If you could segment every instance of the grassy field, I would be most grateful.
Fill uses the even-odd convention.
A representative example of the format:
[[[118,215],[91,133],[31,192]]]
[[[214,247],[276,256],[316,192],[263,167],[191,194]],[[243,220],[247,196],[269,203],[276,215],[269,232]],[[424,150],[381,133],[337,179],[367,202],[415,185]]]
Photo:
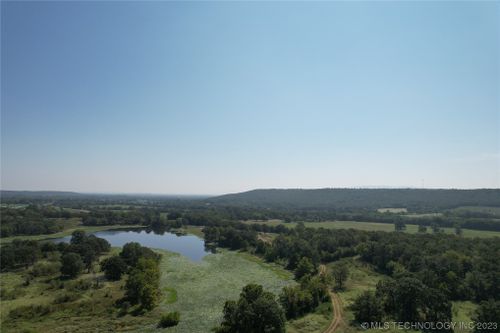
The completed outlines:
[[[202,229],[204,228],[201,226],[184,226],[182,229],[188,234],[192,234],[197,236],[201,238],[204,238],[204,235]]]
[[[458,323],[459,322],[467,323],[471,322],[475,312],[477,305],[469,301],[459,301],[453,302],[452,313],[453,317],[453,321]],[[469,332],[472,330],[466,330],[461,327],[457,325],[460,328],[455,330],[456,333],[463,332]]]
[[[407,209],[405,208],[380,208],[376,210],[380,213],[406,213],[407,211]]]
[[[262,284],[265,289],[278,294],[284,286],[293,282],[292,274],[278,266],[265,263],[261,260],[248,254],[222,250],[219,253],[207,256],[199,263],[194,262],[185,257],[178,254],[162,251],[163,256],[161,264],[162,275],[161,282],[162,291],[168,290],[169,295],[175,289],[177,301],[171,303],[167,296],[157,309],[164,312],[179,311],[181,315],[181,320],[178,326],[168,329],[168,332],[208,332],[220,322],[224,303],[229,299],[237,300],[242,287],[249,283],[255,283]],[[158,330],[152,327],[142,327],[141,332],[150,332]]]
[[[347,258],[343,260],[348,263],[349,271],[349,276],[344,290],[338,293],[342,303],[344,311],[344,322],[349,325],[354,318],[353,312],[349,310],[349,307],[362,292],[366,290],[375,290],[376,285],[384,276],[375,272],[374,271],[371,266],[353,258]],[[369,332],[373,330],[363,330],[352,325],[348,326],[344,326],[340,328],[342,332]],[[326,266],[331,269],[333,263]]]
[[[394,231],[394,225],[392,224],[369,222],[345,221],[326,221],[322,222],[304,222],[306,227],[332,229],[349,229],[349,228],[368,231],[384,231],[389,232]],[[500,232],[463,229],[463,237],[500,237]],[[271,220],[267,221],[245,221],[245,223],[256,223],[274,225],[284,224],[287,227],[292,228],[296,226],[297,222],[285,223],[280,220]],[[406,232],[411,233],[418,233],[418,226],[407,224]],[[448,234],[454,234],[455,232],[454,228],[442,228],[443,231]],[[427,233],[431,232],[429,227]]]
[[[332,318],[332,311],[331,302],[321,304],[314,312],[306,315],[300,318],[293,320],[287,322],[286,329],[287,333],[322,333],[329,325]]]
[[[404,214],[401,214],[402,217],[417,218],[423,218],[438,217],[443,216],[443,213],[408,213]]]
[[[280,292],[282,287],[293,282],[292,274],[278,266],[265,263],[261,260],[248,254],[221,250],[220,253],[205,257],[202,262],[196,263],[181,255],[159,250],[163,255],[161,263],[162,276],[161,281],[162,299],[158,307],[142,316],[135,316],[130,314],[122,315],[113,304],[124,295],[124,279],[118,282],[109,282],[103,279],[102,273],[84,274],[74,281],[65,281],[65,289],[58,288],[60,281],[57,275],[37,278],[28,285],[24,285],[25,270],[0,274],[0,287],[2,291],[1,310],[2,332],[115,332],[119,331],[136,332],[158,332],[157,323],[162,313],[176,310],[181,313],[181,322],[177,327],[164,330],[170,332],[209,332],[221,319],[224,302],[229,299],[237,299],[242,287],[249,283],[258,283],[276,294]],[[31,318],[19,318],[14,320],[8,316],[12,309],[31,304],[52,307],[50,312],[42,316],[38,315]],[[93,287],[75,292],[79,295],[76,300],[58,304],[56,300],[66,293],[68,284],[77,286],[79,281],[94,283],[100,281],[98,289]],[[15,294],[15,298],[7,297],[9,292]],[[114,248],[115,253],[120,249]]]
[[[455,207],[454,211],[463,212],[468,212],[466,211],[473,212],[478,212],[491,214],[500,217],[500,207],[477,206],[476,206],[464,206],[456,208]]]

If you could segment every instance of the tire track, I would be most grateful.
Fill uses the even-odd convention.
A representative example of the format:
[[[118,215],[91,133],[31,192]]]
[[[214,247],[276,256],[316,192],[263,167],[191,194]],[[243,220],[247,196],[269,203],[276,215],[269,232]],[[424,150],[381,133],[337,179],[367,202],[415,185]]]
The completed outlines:
[[[332,291],[328,291],[330,296],[333,309],[333,318],[328,327],[323,333],[334,333],[343,322],[343,311],[341,301],[337,294]],[[326,266],[322,265],[320,267],[320,274],[325,274],[326,272]]]

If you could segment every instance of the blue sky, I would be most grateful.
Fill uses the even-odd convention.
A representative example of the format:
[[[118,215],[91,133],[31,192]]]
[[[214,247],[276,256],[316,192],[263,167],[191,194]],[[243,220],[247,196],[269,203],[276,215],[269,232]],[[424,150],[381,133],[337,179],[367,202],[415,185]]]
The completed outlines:
[[[188,2],[1,2],[1,78],[1,189],[210,194],[265,188],[390,186],[475,188],[500,186],[500,4],[496,2]]]

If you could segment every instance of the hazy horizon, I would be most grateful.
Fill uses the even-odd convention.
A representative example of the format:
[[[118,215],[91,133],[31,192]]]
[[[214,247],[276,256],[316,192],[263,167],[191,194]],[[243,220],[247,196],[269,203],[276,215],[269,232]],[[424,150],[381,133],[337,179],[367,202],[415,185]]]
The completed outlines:
[[[362,187],[417,188],[500,188],[500,2],[248,2],[5,2],[1,3],[1,189],[6,190],[51,190],[96,193],[215,195],[264,188],[354,188]]]
[[[360,186],[358,187],[330,187],[308,188],[257,188],[247,189],[237,192],[211,193],[177,193],[155,192],[103,192],[83,191],[61,190],[22,190],[0,189],[0,191],[23,192],[63,192],[91,195],[128,195],[132,196],[136,195],[141,196],[141,195],[148,196],[164,196],[187,197],[212,197],[230,194],[242,193],[260,190],[313,190],[336,189],[334,190],[343,189],[379,189],[388,190],[395,189],[393,190],[404,189],[429,190],[498,190],[499,188],[443,188],[401,187],[375,186]]]

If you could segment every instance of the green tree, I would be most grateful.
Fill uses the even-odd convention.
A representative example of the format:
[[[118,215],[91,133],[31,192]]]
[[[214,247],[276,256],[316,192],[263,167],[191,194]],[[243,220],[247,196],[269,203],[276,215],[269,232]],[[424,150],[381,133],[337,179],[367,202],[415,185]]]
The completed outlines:
[[[380,281],[377,285],[377,295],[381,300],[384,306],[384,311],[389,314],[392,314],[396,320],[400,321],[415,322],[419,321],[420,317],[419,313],[424,299],[424,295],[425,287],[421,281],[415,278],[409,277],[405,277],[394,280],[390,280]]]
[[[33,265],[41,256],[41,253],[39,244],[37,241],[29,240],[19,240],[15,239],[9,244],[1,247],[0,254],[0,261],[2,269],[13,268],[17,266],[22,265],[27,269],[29,265]]]
[[[500,332],[500,301],[495,301],[491,298],[490,300],[481,302],[475,313],[474,320],[477,323],[489,323],[496,324],[496,327],[491,326],[489,330],[488,327],[482,325],[475,328],[474,333],[496,333]]]
[[[160,272],[159,271],[158,262],[153,259],[140,258],[138,261],[137,266],[131,270],[125,285],[126,293],[126,298],[133,304],[140,304],[143,309],[150,310],[156,306],[160,296],[159,287]]]
[[[84,264],[79,254],[71,252],[64,254],[61,258],[61,266],[60,270],[62,275],[70,278],[74,278],[78,276],[84,268]]]
[[[405,230],[406,230],[406,225],[404,221],[400,220],[399,220],[394,223],[395,229],[395,231],[401,232]]]
[[[138,242],[131,242],[127,243],[123,246],[121,253],[120,251],[120,256],[129,266],[134,267],[136,266],[140,258],[152,259],[159,262],[160,256],[152,250],[146,247],[141,246]]]
[[[312,275],[314,274],[316,270],[314,265],[309,258],[305,257],[302,257],[298,263],[297,267],[295,270],[295,275],[296,279],[299,279],[307,275]]]
[[[79,250],[80,256],[81,256],[85,267],[89,273],[92,267],[94,262],[97,260],[98,256],[94,248],[89,245],[91,244],[84,243],[78,247],[80,247],[80,252]]]
[[[426,226],[421,224],[421,225],[418,226],[418,232],[421,233],[425,233],[427,232],[427,228]]]
[[[131,243],[126,243],[123,247],[121,252],[120,253],[120,257],[125,261],[127,265],[131,266],[135,266],[141,256],[142,251],[142,247],[139,243],[135,242],[129,242]]]
[[[433,233],[440,233],[441,231],[441,229],[438,224],[434,223],[431,226],[431,227],[433,231]]]
[[[366,291],[359,295],[355,300],[351,307],[354,314],[355,321],[359,323],[368,322],[381,322],[383,315],[383,310],[382,305],[375,293],[371,291]]]
[[[332,275],[335,282],[335,288],[340,290],[344,288],[346,280],[347,280],[349,273],[348,266],[344,263],[337,263],[332,269]]]
[[[216,329],[216,332],[223,333],[260,333],[264,332],[275,333],[281,333],[285,332],[285,317],[283,311],[275,299],[275,296],[271,293],[264,291],[262,285],[250,284],[244,287],[237,302],[229,301],[225,302],[223,320],[220,327]]]
[[[115,255],[111,257],[104,260],[101,264],[101,268],[104,272],[105,276],[108,280],[120,280],[122,275],[126,272],[127,266],[124,260],[119,256]]]
[[[70,243],[75,245],[83,243],[86,237],[86,235],[85,231],[81,230],[76,230],[72,233],[72,237],[71,238]]]
[[[179,323],[180,319],[180,313],[176,311],[174,312],[170,312],[166,314],[162,315],[162,316],[158,325],[158,327],[165,328],[175,326]]]

